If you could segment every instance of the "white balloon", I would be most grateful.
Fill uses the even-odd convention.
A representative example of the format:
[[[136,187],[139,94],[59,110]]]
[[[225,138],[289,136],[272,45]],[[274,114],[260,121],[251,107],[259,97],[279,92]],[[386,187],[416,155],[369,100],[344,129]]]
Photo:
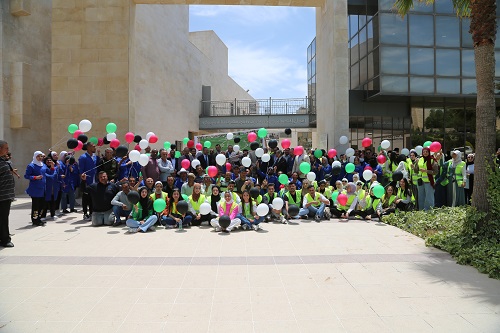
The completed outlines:
[[[146,136],[146,140],[150,140],[148,139],[153,135],[155,134],[152,132],[148,132]]]
[[[312,172],[307,173],[306,177],[307,177],[308,180],[312,182],[316,179],[316,175],[315,173],[311,171]]]
[[[112,141],[112,140],[116,139],[116,133],[108,133],[106,136],[106,137],[108,141]]]
[[[263,156],[264,152],[263,148],[257,148],[255,152],[256,157],[260,158],[261,157]]]
[[[227,133],[226,138],[228,140],[232,140],[234,136],[233,133]]]
[[[403,148],[401,151],[401,154],[405,155],[407,157],[409,156],[410,152],[407,148]]]
[[[141,155],[140,152],[134,149],[129,152],[129,158],[132,162],[136,162],[139,161],[140,155]]]
[[[389,140],[383,140],[381,143],[381,148],[383,149],[387,149],[389,148],[391,144]]]
[[[92,123],[89,120],[85,119],[83,120],[81,120],[79,124],[79,128],[82,132],[86,132],[90,131],[92,127]]]
[[[266,204],[262,203],[258,205],[256,211],[258,216],[262,217],[267,215],[269,211],[269,206]]]
[[[139,160],[139,164],[142,166],[146,166],[148,164],[149,160],[149,156],[145,154],[140,154]]]
[[[332,168],[337,166],[340,167],[341,167],[341,162],[339,161],[334,161],[332,164]]]
[[[242,165],[246,167],[250,167],[251,163],[251,159],[248,157],[244,157],[242,160]]]
[[[142,139],[139,143],[140,148],[142,149],[146,149],[149,145],[149,141],[145,139]]]
[[[371,170],[367,169],[368,170],[364,170],[362,175],[364,180],[367,181],[371,180],[373,173]]]
[[[415,147],[415,152],[416,150],[417,155],[421,155],[422,153],[422,149],[424,148],[420,145],[419,145]]]
[[[339,139],[339,143],[343,145],[343,144],[347,144],[349,140],[348,140],[347,136],[341,136]]]
[[[216,157],[216,163],[221,166],[223,166],[225,164],[226,160],[226,156],[223,154],[218,154]]]
[[[354,163],[355,156],[351,156],[350,158],[349,156],[349,161],[350,163]]]
[[[210,213],[211,209],[211,205],[209,203],[205,202],[200,205],[200,214],[202,215],[206,215]]]
[[[233,148],[234,152],[238,153],[240,149],[240,146],[238,145],[234,145]]]
[[[347,152],[345,153],[347,157],[349,157],[353,156],[355,152],[353,148],[349,148],[345,151]]]
[[[261,158],[263,162],[269,162],[270,160],[270,155],[266,153],[267,154],[263,154]]]
[[[193,159],[193,161],[191,163],[192,168],[195,169],[199,164],[200,166],[200,161],[197,159]]]
[[[281,210],[283,208],[284,202],[282,198],[278,197],[276,197],[272,202],[273,209],[277,210]]]

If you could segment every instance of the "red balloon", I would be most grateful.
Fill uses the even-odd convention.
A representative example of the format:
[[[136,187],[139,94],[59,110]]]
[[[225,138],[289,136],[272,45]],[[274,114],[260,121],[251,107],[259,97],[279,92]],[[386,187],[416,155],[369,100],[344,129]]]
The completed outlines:
[[[149,139],[149,143],[156,143],[158,141],[158,137],[157,136],[153,134],[154,135],[151,135]]]
[[[435,153],[440,151],[441,149],[441,144],[439,142],[435,141],[436,142],[432,142],[429,148],[430,150],[430,151]]]
[[[230,163],[226,163],[225,165],[226,169],[226,171],[230,171],[232,167]]]
[[[130,132],[129,132],[125,134],[125,138],[126,142],[130,144],[132,142],[133,142],[135,136],[134,133]]]
[[[83,148],[83,144],[82,141],[78,140],[78,144],[76,148],[73,150],[77,151],[81,150]]]
[[[80,135],[85,133],[80,130],[76,130],[73,134],[73,138],[78,138],[79,134]]]
[[[195,145],[193,140],[189,140],[187,143],[187,147],[189,148],[193,148]]]
[[[281,143],[282,148],[285,149],[290,148],[291,144],[290,140],[288,139],[283,139]]]
[[[348,200],[348,199],[347,195],[346,195],[342,193],[338,195],[337,200],[338,201],[340,205],[345,206]]]
[[[304,150],[305,149],[301,146],[298,146],[294,148],[294,155],[299,156],[303,154]]]
[[[328,157],[331,158],[335,157],[337,155],[337,151],[334,149],[330,149],[328,152]]]
[[[201,143],[197,143],[196,145],[196,149],[198,150],[202,150],[203,147]]]
[[[97,146],[103,146],[104,143],[103,138],[98,138],[98,141]]]
[[[135,145],[134,149],[140,152],[141,150],[141,148],[138,143],[137,145]]]
[[[254,142],[257,138],[257,137],[256,133],[252,132],[251,132],[249,133],[248,133],[247,137],[249,142]]]
[[[110,147],[112,148],[116,148],[120,145],[120,141],[118,139],[114,139],[110,141]]]
[[[373,168],[371,166],[367,165],[368,166],[365,166],[364,170],[368,170],[373,171]]]
[[[386,161],[387,160],[385,156],[381,154],[382,155],[378,155],[377,158],[377,160],[379,164],[384,164]]]
[[[191,164],[189,159],[186,159],[182,160],[181,164],[182,168],[187,169],[185,170],[189,169],[190,165]]]
[[[362,142],[362,146],[365,148],[370,147],[372,143],[372,139],[367,137],[363,139]]]
[[[209,166],[208,169],[208,174],[210,177],[214,177],[217,176],[218,172],[217,167],[213,166]]]

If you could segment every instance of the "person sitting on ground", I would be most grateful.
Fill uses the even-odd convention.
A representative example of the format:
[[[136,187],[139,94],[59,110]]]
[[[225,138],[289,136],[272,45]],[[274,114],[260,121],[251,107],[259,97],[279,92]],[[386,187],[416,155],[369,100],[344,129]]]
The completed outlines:
[[[305,190],[307,191],[307,187],[302,184],[304,183],[299,180],[299,175],[297,172],[293,172],[290,178],[289,179],[289,183],[295,183],[296,185],[297,190],[302,190],[305,186]]]
[[[281,209],[279,210],[273,208],[273,200],[279,196],[275,193],[275,184],[273,183],[269,183],[268,186],[268,192],[264,195],[263,199],[263,203],[264,203],[269,206],[269,212],[268,217],[271,219],[275,219],[280,222],[284,224],[288,223],[287,222],[283,214],[282,213]]]
[[[206,174],[203,176],[202,189],[202,195],[203,193],[206,197],[207,196],[211,195],[212,191],[212,189],[214,185],[212,180],[208,174]]]
[[[224,175],[224,177],[219,177],[216,182],[216,184],[220,187],[221,191],[226,191],[228,187],[229,182],[232,181],[232,173],[229,171],[227,171]]]
[[[212,191],[210,196],[206,196],[206,201],[210,204],[211,208],[211,212],[209,213],[213,216],[211,217],[214,218],[217,216],[221,199],[220,188],[215,185],[212,187]]]
[[[158,218],[153,212],[153,202],[148,194],[148,190],[144,187],[141,187],[139,190],[140,197],[138,203],[134,205],[131,213],[127,219],[126,224],[129,228],[128,233],[135,233],[139,231],[146,232],[149,230],[154,231],[155,230],[154,225]]]
[[[92,226],[98,226],[107,225],[111,226],[114,222],[113,206],[112,206],[111,202],[115,196],[118,190],[116,185],[108,182],[107,173],[101,170],[98,174],[98,182],[90,185],[86,184],[87,174],[82,172],[81,176],[82,182],[81,181],[82,191],[87,191],[91,198],[93,214],[92,215]]]
[[[187,182],[182,185],[181,190],[181,195],[185,195],[189,197],[193,192],[195,183],[195,176],[193,173],[189,173],[187,176]]]
[[[154,191],[150,196],[153,201],[153,202],[157,199],[163,199],[166,203],[168,196],[168,194],[167,193],[163,191],[163,184],[161,181],[157,181],[155,184]]]
[[[148,191],[148,195],[151,195],[154,191],[155,190],[154,186],[154,182],[153,178],[149,177],[145,179],[144,185]]]
[[[323,217],[324,210],[327,204],[329,206],[329,200],[320,193],[316,192],[313,185],[308,185],[308,193],[304,196],[303,203],[303,207],[308,210],[308,216],[314,216],[316,222],[320,222]]]
[[[219,209],[219,217],[211,220],[210,223],[215,229],[215,231],[222,231],[228,233],[234,228],[239,226],[241,224],[241,220],[236,216],[239,212],[239,204],[235,203],[230,192],[224,192],[224,201],[221,202]],[[228,216],[230,220],[229,226],[225,229],[220,226],[219,219],[224,215]]]
[[[400,210],[405,211],[410,210],[411,207],[414,206],[412,194],[408,181],[406,178],[402,178],[399,182],[399,187],[397,191],[396,199],[395,200],[396,208]]]
[[[209,223],[212,218],[210,214],[205,215],[201,215],[200,211],[200,207],[202,203],[206,202],[205,195],[201,194],[201,184],[195,183],[194,182],[192,194],[188,197],[189,211],[193,217],[191,224],[194,226],[199,226],[203,221]]]
[[[138,189],[140,186],[140,182],[142,182],[142,175],[139,179],[139,182],[137,182],[136,178],[132,176],[131,175],[128,179],[129,186],[131,191],[138,191]]]
[[[113,206],[113,212],[115,217],[115,221],[112,227],[117,227],[123,224],[121,217],[127,217],[131,214],[132,205],[129,201],[127,196],[130,192],[130,184],[126,181],[121,183],[121,191],[118,192],[112,200],[111,203]]]
[[[307,219],[308,209],[301,208],[302,206],[302,195],[301,191],[297,191],[295,182],[288,184],[288,190],[283,197],[285,205],[286,215],[287,220],[292,218],[297,219],[301,218]],[[298,215],[294,216],[290,216],[288,213],[290,205],[295,205],[300,209]]]
[[[256,206],[253,201],[251,197],[249,192],[245,190],[242,195],[242,201],[240,204],[239,213],[236,217],[240,219],[243,230],[251,230],[252,228],[256,231],[260,229],[260,224],[265,218],[257,215],[256,210]]]
[[[230,181],[228,185],[227,191],[225,192],[230,192],[233,200],[238,204],[241,202],[240,196],[234,191],[235,187],[235,183],[234,181]],[[224,200],[223,198],[222,200]]]
[[[357,203],[356,196],[356,185],[352,183],[348,183],[345,187],[346,189],[347,201],[345,205],[341,205],[337,199],[337,206],[332,209],[331,208],[331,213],[337,217],[338,218],[346,218],[350,216],[352,211],[354,211],[356,207]]]
[[[240,173],[239,177],[235,180],[235,186],[236,192],[240,197],[241,199],[242,192],[245,190],[249,190],[254,186],[255,182],[254,178],[248,177],[247,176],[248,171],[245,167],[241,167],[243,168],[240,168]]]
[[[386,189],[386,192],[382,197],[381,201],[382,205],[382,209],[378,209],[376,212],[380,219],[383,215],[388,215],[395,212],[396,204],[395,202],[396,198],[395,192],[393,186],[389,185]]]
[[[181,195],[179,189],[175,188],[172,193],[172,196],[168,199],[166,209],[161,213],[160,222],[166,228],[175,228],[179,227],[179,223],[182,223],[183,228],[191,226],[192,216],[188,214],[180,214],[177,209],[177,205],[179,202],[184,200]]]

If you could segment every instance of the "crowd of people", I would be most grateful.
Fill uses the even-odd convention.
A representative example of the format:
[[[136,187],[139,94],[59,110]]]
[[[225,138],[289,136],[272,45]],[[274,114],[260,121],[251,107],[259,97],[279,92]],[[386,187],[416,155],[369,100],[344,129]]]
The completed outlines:
[[[428,147],[422,149],[420,157],[415,149],[406,156],[397,149],[374,152],[369,148],[331,157],[325,150],[304,150],[296,155],[293,148],[279,149],[276,145],[262,149],[271,157],[265,161],[253,149],[236,151],[230,143],[224,152],[219,144],[213,149],[184,148],[179,156],[175,146],[168,149],[145,148],[149,158],[145,166],[130,160],[128,154],[118,157],[114,148],[106,148],[103,155],[93,142],[86,142],[84,153],[77,158],[73,152],[35,152],[31,163],[27,166],[24,178],[30,181],[26,191],[32,199],[31,221],[34,226],[42,226],[59,215],[76,212],[75,199],[77,189],[82,194],[82,217],[93,225],[128,226],[130,232],[146,232],[160,225],[166,228],[183,228],[205,224],[210,225],[218,231],[229,232],[234,229],[259,230],[262,222],[274,221],[284,223],[297,219],[329,220],[333,216],[340,218],[378,219],[397,210],[429,209],[442,206],[457,206],[470,203],[474,181],[474,154],[469,154],[464,162],[460,151],[452,151],[448,157],[440,151],[432,154]],[[209,167],[217,167],[217,173],[209,176]],[[250,158],[250,165],[244,166],[244,158]],[[224,161],[220,164],[220,155]]]

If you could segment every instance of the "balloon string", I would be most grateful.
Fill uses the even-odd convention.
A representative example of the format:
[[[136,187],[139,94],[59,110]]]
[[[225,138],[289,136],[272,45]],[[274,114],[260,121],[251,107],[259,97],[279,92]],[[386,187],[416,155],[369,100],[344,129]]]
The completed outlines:
[[[111,159],[107,161],[101,164],[100,164],[97,166],[82,173],[82,174],[86,174],[91,171],[96,169],[110,162],[114,161],[114,159]]]
[[[64,135],[61,139],[56,142],[53,146],[48,149],[51,150],[52,150],[52,148],[56,147],[62,143],[66,137],[66,135]]]

